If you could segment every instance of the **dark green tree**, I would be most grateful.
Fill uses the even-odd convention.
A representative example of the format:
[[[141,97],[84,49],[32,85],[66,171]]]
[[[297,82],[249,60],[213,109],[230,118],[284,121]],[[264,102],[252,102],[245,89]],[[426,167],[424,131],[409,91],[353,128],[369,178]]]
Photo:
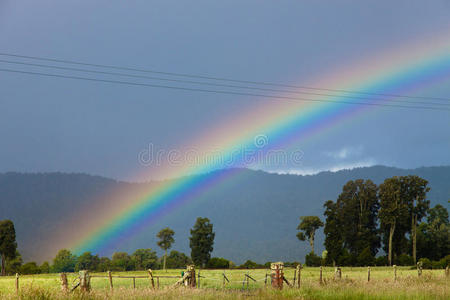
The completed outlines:
[[[23,264],[20,268],[20,274],[39,274],[42,272],[36,263],[37,262],[30,262]]]
[[[20,269],[23,263],[23,261],[20,253],[16,250],[16,253],[14,258],[12,259],[8,259],[6,262],[6,274],[9,275],[13,275],[17,273],[20,273]]]
[[[411,221],[411,227],[410,231],[412,248],[412,256],[415,265],[417,261],[416,256],[417,227],[418,223],[427,213],[429,206],[430,201],[426,200],[426,194],[430,189],[426,180],[414,175],[410,175],[408,176],[400,177],[400,180],[404,182],[405,189],[405,197],[407,197],[408,209]]]
[[[450,253],[450,232],[449,215],[447,209],[439,204],[430,209],[427,219],[427,222],[423,222],[418,226],[417,239],[417,252],[419,258],[427,258],[431,260],[438,260]]]
[[[173,250],[172,250],[168,256],[167,259],[167,267],[170,268],[184,268],[188,265],[192,264],[192,259],[183,253]]]
[[[97,266],[97,271],[101,272],[105,272],[109,270],[111,270],[112,265],[111,261],[112,260],[107,257],[101,257],[99,261],[98,268]]]
[[[157,262],[157,256],[156,252],[151,249],[137,249],[131,256],[135,266],[135,270],[145,270],[152,269],[156,268]]]
[[[379,214],[381,226],[385,238],[385,245],[388,244],[388,261],[389,265],[392,265],[393,259],[393,246],[394,235],[396,241],[400,242],[404,240],[404,236],[407,231],[405,224],[408,224],[408,214],[409,216],[407,197],[405,197],[405,183],[397,176],[387,179],[379,186],[380,210]]]
[[[325,210],[324,214],[326,218],[325,226],[324,228],[325,240],[324,244],[327,251],[327,263],[331,263],[335,266],[338,261],[339,256],[342,254],[343,248],[342,233],[339,227],[339,222],[337,212],[337,204],[330,200],[324,204]]]
[[[160,239],[157,243],[159,247],[163,249],[165,252],[164,256],[163,269],[166,270],[166,266],[167,250],[171,248],[172,244],[174,243],[174,239],[173,237],[175,233],[173,230],[167,227],[167,228],[162,229],[156,236]]]
[[[130,271],[134,269],[134,265],[130,256],[125,252],[115,252],[112,257],[111,264],[113,270],[118,271]]]
[[[198,217],[194,226],[190,231],[191,236],[190,241],[191,255],[193,262],[197,265],[204,267],[209,260],[213,249],[215,234],[213,231],[213,225],[208,218],[204,218]]]
[[[77,261],[77,257],[70,252],[70,251],[66,249],[61,249],[57,254],[53,261],[52,270],[52,272],[58,273],[65,272],[74,272],[76,263]]]
[[[1,266],[1,275],[4,276],[6,275],[6,266],[7,260],[15,258],[16,254],[17,246],[15,230],[13,222],[10,220],[2,220],[0,223],[0,244]]]
[[[86,270],[92,271],[96,271],[100,262],[100,258],[96,255],[92,255],[91,252],[85,252],[79,256],[75,267],[75,271]]]
[[[337,200],[337,209],[338,223],[339,227],[342,232],[342,237],[345,249],[347,248],[351,256],[358,257],[365,248],[369,247],[372,256],[376,254],[380,245],[380,241],[377,228],[377,219],[379,204],[377,193],[377,186],[370,180],[365,180],[359,179],[354,181],[350,181],[345,184],[342,191]]]
[[[48,262],[46,261],[45,260],[39,268],[40,268],[40,273],[42,274],[46,274],[50,273],[50,266]]]
[[[300,222],[297,228],[297,230],[301,230],[297,233],[297,238],[302,241],[308,240],[310,244],[311,248],[311,253],[314,253],[314,245],[315,233],[317,229],[324,226],[323,222],[322,222],[318,216],[303,216],[301,217],[300,218]]]

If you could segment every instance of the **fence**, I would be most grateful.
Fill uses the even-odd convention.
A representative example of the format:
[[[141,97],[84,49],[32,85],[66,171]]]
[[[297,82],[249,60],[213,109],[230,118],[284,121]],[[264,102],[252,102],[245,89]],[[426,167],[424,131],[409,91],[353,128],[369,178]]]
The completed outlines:
[[[72,287],[69,287],[69,282],[66,273],[61,273],[60,276],[61,287],[63,291],[67,293],[75,291],[78,287],[83,292],[89,292],[91,289],[91,280],[95,278],[108,279],[109,289],[114,290],[114,279],[131,279],[133,288],[136,288],[136,279],[147,279],[149,288],[156,289],[160,289],[160,279],[178,279],[170,285],[173,286],[182,285],[193,288],[201,288],[201,280],[215,281],[224,288],[233,285],[242,285],[242,290],[247,290],[253,285],[266,288],[270,286],[274,288],[282,289],[285,282],[289,288],[301,288],[302,274],[302,266],[300,265],[293,269],[292,283],[285,275],[285,270],[282,263],[275,263],[271,265],[271,273],[266,272],[262,278],[255,278],[247,272],[243,274],[242,280],[232,280],[223,272],[220,278],[214,278],[201,275],[200,270],[196,273],[194,266],[188,266],[186,270],[180,276],[164,275],[155,275],[151,269],[148,270],[148,275],[114,275],[108,270],[105,275],[94,274],[92,275],[87,271],[80,271],[78,275],[72,283]],[[339,266],[334,268],[334,280],[342,280],[342,270]],[[318,271],[318,284],[324,284],[323,269],[321,266]],[[20,291],[19,274],[15,275],[15,290],[18,295]],[[398,280],[397,266],[392,266],[392,276],[394,282]],[[371,282],[371,267],[367,267],[367,282]],[[422,266],[417,264],[417,276],[422,277]],[[448,266],[444,271],[444,276],[450,279],[450,270]]]

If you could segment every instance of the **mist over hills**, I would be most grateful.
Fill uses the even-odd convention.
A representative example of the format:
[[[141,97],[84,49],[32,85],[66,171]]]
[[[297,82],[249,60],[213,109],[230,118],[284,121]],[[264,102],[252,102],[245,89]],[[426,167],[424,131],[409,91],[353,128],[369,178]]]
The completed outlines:
[[[414,174],[427,179],[431,188],[428,198],[433,206],[439,203],[448,208],[448,201],[450,197],[450,166],[403,169],[381,166],[375,166],[335,172],[324,172],[314,175],[281,175],[245,169],[239,172],[238,178],[230,179],[171,212],[124,244],[118,246],[108,252],[121,251],[133,252],[136,248],[153,248],[161,253],[156,245],[156,234],[161,228],[169,226],[176,231],[174,249],[189,253],[189,231],[198,216],[211,218],[216,234],[213,256],[225,257],[237,263],[250,259],[261,263],[274,260],[293,261],[303,261],[305,255],[309,250],[309,243],[298,241],[295,235],[300,215],[317,215],[323,219],[323,205],[326,200],[335,200],[346,181],[359,178],[370,179],[378,184],[388,177]],[[0,219],[11,219],[15,223],[19,249],[25,261],[34,260],[40,261],[52,259],[58,249],[53,249],[46,241],[60,227],[65,225],[65,220],[85,206],[95,202],[97,198],[109,191],[120,190],[139,190],[151,188],[152,183],[128,183],[97,176],[82,174],[48,173],[27,174],[19,173],[2,173],[0,177]],[[317,252],[323,251],[323,234],[321,229],[316,240]],[[229,172],[229,169],[215,172]]]

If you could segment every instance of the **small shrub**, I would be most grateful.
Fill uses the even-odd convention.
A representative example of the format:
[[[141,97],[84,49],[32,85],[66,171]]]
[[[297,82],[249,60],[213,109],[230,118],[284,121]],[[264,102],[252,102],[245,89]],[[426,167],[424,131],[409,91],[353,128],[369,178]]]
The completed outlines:
[[[432,267],[432,263],[430,259],[426,258],[423,258],[419,259],[419,261],[420,263],[421,261],[423,269],[431,269]]]
[[[207,268],[216,269],[227,269],[230,267],[230,263],[227,259],[216,257],[214,257],[210,259],[207,264]]]
[[[40,269],[35,262],[29,262],[27,263],[26,263],[20,267],[20,273],[25,275],[38,274],[40,273]]]
[[[239,268],[254,269],[258,268],[263,267],[263,266],[257,263],[250,260],[247,260],[244,264],[240,265]]]
[[[374,263],[375,259],[371,252],[369,247],[366,247],[359,255],[357,259],[358,265],[361,266],[372,266]]]
[[[315,254],[311,252],[305,256],[305,264],[308,266],[314,267],[321,266],[322,262],[322,258],[320,256],[316,255]]]
[[[378,266],[387,266],[388,264],[388,260],[387,256],[380,256],[375,259],[375,265]]]
[[[406,254],[402,254],[398,256],[396,260],[395,260],[397,265],[402,266],[410,266],[414,265],[414,261],[412,257]]]

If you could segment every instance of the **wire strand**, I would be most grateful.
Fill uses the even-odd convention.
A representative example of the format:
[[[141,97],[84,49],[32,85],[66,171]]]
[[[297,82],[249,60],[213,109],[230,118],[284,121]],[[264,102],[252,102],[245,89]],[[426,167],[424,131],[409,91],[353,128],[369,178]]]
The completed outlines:
[[[450,101],[450,98],[406,95],[398,94],[382,93],[358,91],[342,89],[335,89],[320,87],[315,87],[300,85],[293,85],[260,81],[240,80],[229,78],[200,75],[181,73],[159,71],[155,70],[134,68],[100,64],[88,63],[71,60],[66,60],[33,56],[20,55],[11,53],[0,52],[0,56],[5,56],[29,59],[47,61],[69,64],[89,66],[93,67],[132,71],[139,72],[161,74],[171,76],[187,77],[192,78],[205,79],[217,81],[226,81],[230,82],[250,84],[270,86],[275,86],[289,88],[315,90],[341,93],[360,94],[365,95],[380,96],[404,98],[417,99],[445,101]]]
[[[76,68],[56,66],[52,65],[39,64],[15,61],[3,60],[0,59],[0,62],[4,63],[37,67],[71,71],[84,72],[88,73],[108,75],[129,77],[134,78],[147,79],[171,82],[195,84],[202,85],[231,88],[255,90],[264,91],[297,94],[304,94],[309,95],[330,97],[351,99],[368,100],[386,101],[400,103],[418,104],[442,106],[450,106],[450,103],[446,103],[426,102],[379,98],[367,98],[359,96],[339,95],[335,95],[300,91],[296,92],[292,91],[275,89],[253,87],[237,85],[221,84],[177,79],[172,79],[139,75],[92,70]]]
[[[284,96],[274,96],[261,94],[237,92],[216,90],[215,90],[181,87],[153,84],[148,84],[125,81],[111,80],[75,76],[52,74],[46,73],[25,71],[0,68],[0,71],[4,72],[24,74],[41,76],[59,78],[72,79],[96,82],[100,82],[136,86],[159,88],[178,90],[222,94],[245,96],[250,96],[273,100],[277,99],[290,100],[302,102],[321,102],[341,104],[374,106],[413,109],[422,109],[444,111],[450,111],[450,109],[424,106],[413,106],[390,104],[371,103],[361,102],[339,101],[320,99],[313,99],[299,98]]]

